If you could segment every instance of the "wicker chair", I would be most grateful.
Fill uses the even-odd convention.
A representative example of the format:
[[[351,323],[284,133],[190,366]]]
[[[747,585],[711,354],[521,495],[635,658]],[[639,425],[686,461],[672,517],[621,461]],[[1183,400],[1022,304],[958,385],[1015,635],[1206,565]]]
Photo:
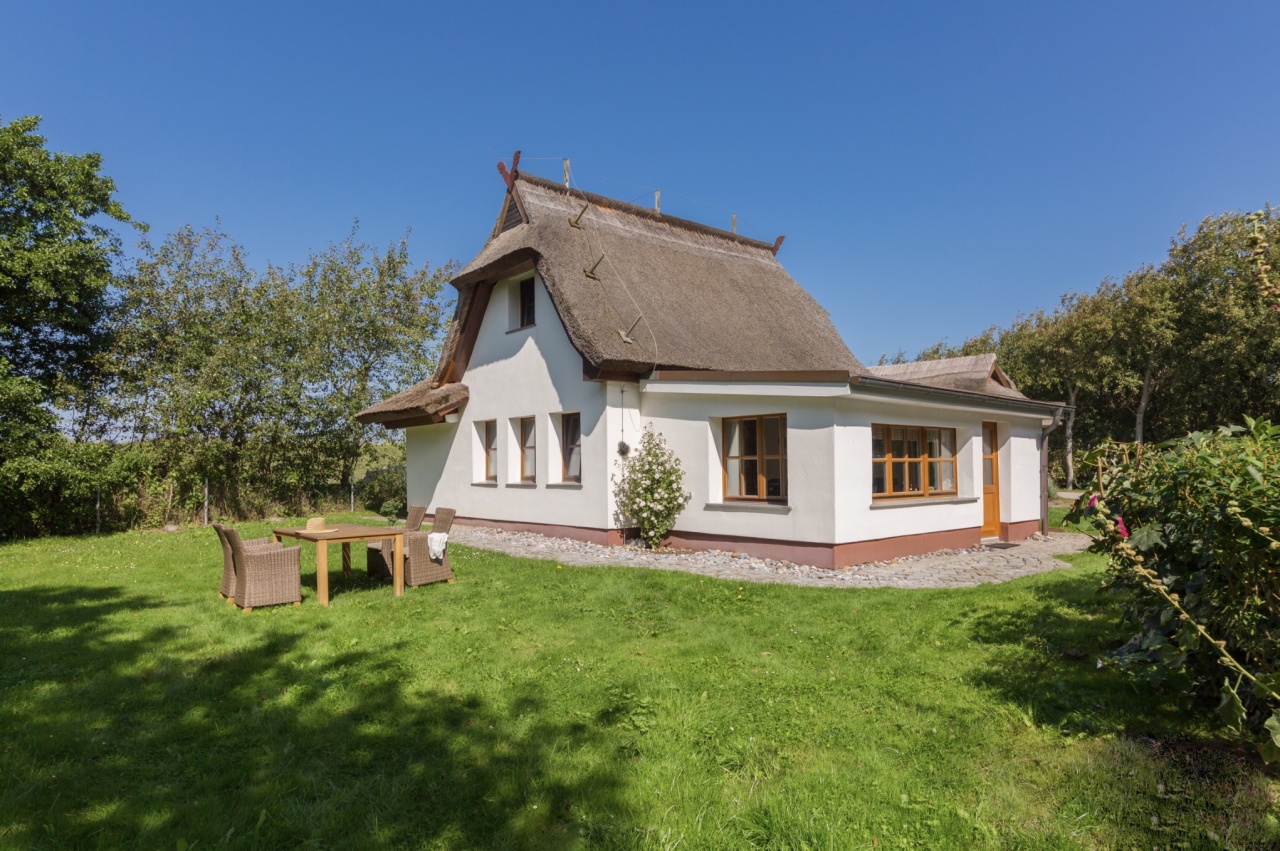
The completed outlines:
[[[257,606],[291,603],[298,606],[301,600],[300,565],[300,547],[246,547],[235,528],[224,528],[223,532],[232,551],[236,577],[236,604],[246,612]]]
[[[236,588],[236,575],[232,550],[225,534],[226,527],[216,522],[211,524],[218,538],[223,551],[224,561],[224,566],[220,588],[220,595],[230,603],[234,603]],[[242,540],[242,545],[248,550],[276,547],[282,547],[279,543],[270,538]]]
[[[394,539],[382,539],[367,542],[367,572],[370,577],[381,579],[391,579],[391,566],[394,552]],[[419,531],[425,516],[426,510],[425,506],[409,505],[404,529],[406,533]]]
[[[456,514],[455,509],[439,508],[435,514],[430,532],[423,531],[405,533],[404,576],[406,586],[415,586],[444,581],[452,581],[453,575],[449,564],[447,548],[440,561],[430,559],[428,537],[431,532],[449,533]],[[393,555],[393,542],[384,540],[384,546],[378,550],[370,549],[368,554],[371,575],[391,577],[391,559]]]

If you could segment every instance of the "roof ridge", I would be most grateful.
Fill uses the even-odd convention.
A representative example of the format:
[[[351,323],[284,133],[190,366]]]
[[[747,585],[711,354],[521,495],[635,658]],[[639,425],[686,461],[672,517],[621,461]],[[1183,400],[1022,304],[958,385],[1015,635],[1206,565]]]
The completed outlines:
[[[597,206],[637,216],[648,220],[667,224],[748,247],[759,248],[775,256],[775,244],[755,239],[698,222],[664,214],[655,210],[587,191],[566,186],[552,180],[517,170],[510,173],[514,181],[524,181],[544,189],[554,190]]]

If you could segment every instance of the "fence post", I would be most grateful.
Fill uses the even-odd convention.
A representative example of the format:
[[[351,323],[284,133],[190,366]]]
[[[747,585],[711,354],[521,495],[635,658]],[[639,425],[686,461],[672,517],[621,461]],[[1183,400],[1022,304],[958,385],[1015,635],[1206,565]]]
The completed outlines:
[[[100,534],[101,524],[101,489],[99,484],[96,490],[95,513],[95,534]]]
[[[354,513],[354,482],[352,482],[350,486],[351,487],[350,504],[350,511]]]
[[[208,487],[208,478],[205,476],[204,483],[204,525],[209,526],[208,501],[209,492]]]

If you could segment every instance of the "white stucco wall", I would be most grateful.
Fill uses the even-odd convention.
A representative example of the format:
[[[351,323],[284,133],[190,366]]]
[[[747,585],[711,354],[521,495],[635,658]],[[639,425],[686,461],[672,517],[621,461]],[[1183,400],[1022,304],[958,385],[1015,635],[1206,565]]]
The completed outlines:
[[[1040,460],[1040,441],[1042,430],[1039,420],[1020,419],[1010,421],[1008,436],[1001,458],[1003,471],[1006,466],[1009,470],[1009,480],[1007,484],[1002,480],[1002,493],[1008,493],[1010,497],[1002,507],[1002,520],[1006,522],[1022,522],[1040,519],[1041,501]]]
[[[983,521],[981,439],[982,422],[997,422],[1001,520],[1005,523],[1038,519],[1040,508],[1039,451],[1040,417],[982,410],[957,405],[856,394],[836,402],[837,448],[835,463],[838,478],[843,484],[836,507],[836,534],[840,542],[872,540],[908,535],[981,527]],[[937,500],[873,501],[871,493],[871,424],[956,428],[957,497]]]
[[[642,382],[641,411],[644,423],[660,431],[685,467],[687,489],[693,496],[676,525],[680,531],[792,541],[834,543],[833,510],[836,483],[831,462],[834,450],[833,408],[831,395],[802,396],[778,395],[779,390],[794,392],[796,388],[771,388],[767,385],[740,386],[731,389],[708,382],[699,382],[687,392],[677,387],[662,387],[663,382]],[[784,506],[728,502],[723,497],[722,418],[782,413],[787,415],[788,504]]]
[[[527,273],[495,284],[463,381],[469,387],[470,399],[461,413],[461,421],[408,429],[408,496],[411,504],[454,507],[461,516],[534,523],[604,528],[609,525],[611,495],[608,486],[608,467],[611,457],[605,383],[582,380],[582,359],[570,342],[540,278],[535,281],[535,325],[512,331],[515,321],[511,306]],[[561,483],[561,455],[555,415],[567,412],[580,413],[582,433],[582,485]],[[529,416],[536,417],[536,484],[519,482],[519,450],[513,420]],[[485,482],[482,446],[477,423],[497,420],[497,483]]]
[[[462,517],[600,529],[617,528],[610,476],[616,472],[619,440],[635,446],[645,424],[660,430],[683,463],[692,500],[677,522],[678,531],[826,544],[836,544],[981,527],[983,514],[981,483],[981,426],[984,421],[998,422],[1002,522],[1013,523],[1039,519],[1039,417],[990,411],[945,401],[925,402],[850,391],[847,384],[759,384],[667,381],[621,382],[584,381],[581,358],[570,342],[541,280],[535,282],[536,325],[513,331],[518,285],[529,273],[496,284],[464,377],[471,395],[457,422],[408,429],[408,498],[412,504],[454,507]],[[876,423],[956,428],[958,497],[934,501],[873,502],[871,494],[871,424]],[[723,497],[721,427],[724,417],[782,413],[787,415],[788,505],[727,503]],[[559,483],[561,469],[557,414],[579,412],[582,426],[582,484]],[[520,483],[516,418],[535,416],[537,440],[536,483]],[[497,420],[497,483],[484,482],[484,459],[478,422]]]

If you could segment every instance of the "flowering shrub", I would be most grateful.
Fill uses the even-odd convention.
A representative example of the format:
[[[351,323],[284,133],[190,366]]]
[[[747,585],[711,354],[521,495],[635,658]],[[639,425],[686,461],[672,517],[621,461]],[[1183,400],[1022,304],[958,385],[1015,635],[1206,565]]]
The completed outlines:
[[[661,435],[647,426],[641,437],[638,448],[627,458],[620,461],[620,474],[612,478],[618,512],[623,524],[639,528],[641,537],[649,548],[657,548],[691,498],[690,494],[683,489],[683,471],[680,461],[669,448]]]
[[[1124,615],[1139,631],[1108,659],[1116,666],[1145,674],[1151,681],[1181,684],[1194,698],[1218,698],[1218,713],[1227,726],[1260,736],[1259,746],[1268,762],[1280,758],[1280,426],[1247,419],[1247,427],[1234,426],[1142,448],[1108,443],[1082,459],[1095,469],[1092,498],[1078,501],[1068,520],[1092,519],[1098,534],[1092,549],[1108,555],[1110,575],[1104,587],[1131,593],[1131,605]]]

